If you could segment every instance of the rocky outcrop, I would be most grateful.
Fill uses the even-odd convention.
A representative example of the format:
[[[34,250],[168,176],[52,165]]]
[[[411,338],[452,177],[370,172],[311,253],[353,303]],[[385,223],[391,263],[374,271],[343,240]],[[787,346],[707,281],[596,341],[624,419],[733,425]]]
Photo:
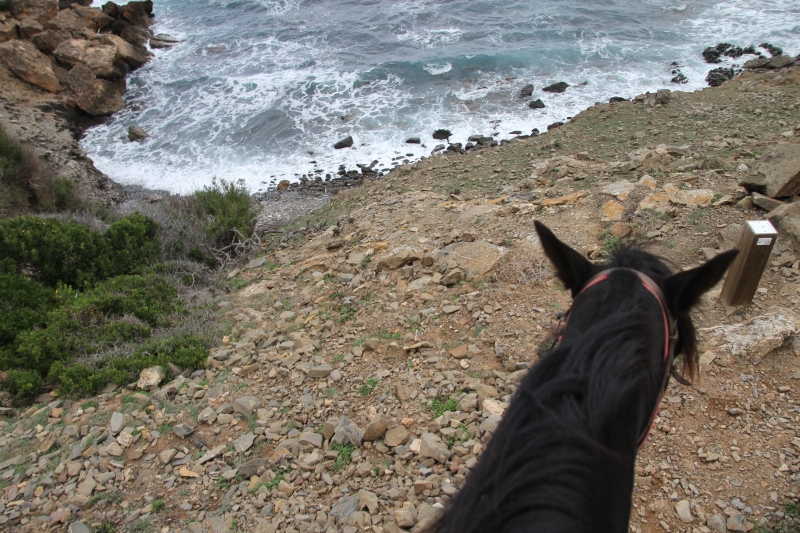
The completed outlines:
[[[86,66],[97,76],[110,78],[119,77],[120,72],[115,63],[118,49],[114,46],[99,44],[98,42],[75,39],[71,39],[58,46],[53,53],[59,61],[73,67],[79,64]]]
[[[97,78],[90,68],[82,64],[78,64],[69,71],[68,78],[70,87],[75,94],[75,103],[80,109],[93,116],[107,116],[125,107],[125,103],[122,97],[122,93],[118,86],[112,82],[104,79]]]
[[[28,41],[13,40],[0,44],[0,58],[12,72],[24,80],[45,90],[54,93],[59,92],[60,88],[59,82],[47,57]]]

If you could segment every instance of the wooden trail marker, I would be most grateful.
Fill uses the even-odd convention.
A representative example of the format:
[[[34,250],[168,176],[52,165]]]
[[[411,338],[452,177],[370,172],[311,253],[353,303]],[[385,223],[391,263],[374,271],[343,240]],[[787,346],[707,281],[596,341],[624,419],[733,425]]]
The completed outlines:
[[[720,298],[724,305],[729,306],[749,305],[752,301],[776,240],[778,232],[770,222],[765,220],[747,221],[743,229],[737,246],[739,254],[730,267],[720,295]]]

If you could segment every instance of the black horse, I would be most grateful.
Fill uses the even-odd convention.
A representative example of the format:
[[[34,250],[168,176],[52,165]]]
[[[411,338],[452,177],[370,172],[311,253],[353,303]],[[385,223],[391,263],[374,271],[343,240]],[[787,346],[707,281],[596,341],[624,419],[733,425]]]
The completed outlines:
[[[557,343],[525,376],[503,418],[477,464],[442,515],[427,531],[434,533],[467,533],[540,532],[545,533],[628,532],[636,454],[648,433],[673,368],[673,356],[681,355],[682,375],[694,376],[697,355],[695,330],[688,313],[702,295],[719,281],[738,252],[724,252],[698,268],[674,274],[654,255],[632,247],[618,247],[607,264],[595,265],[559,240],[543,224],[535,222],[542,246],[564,286],[572,291],[573,304]]]

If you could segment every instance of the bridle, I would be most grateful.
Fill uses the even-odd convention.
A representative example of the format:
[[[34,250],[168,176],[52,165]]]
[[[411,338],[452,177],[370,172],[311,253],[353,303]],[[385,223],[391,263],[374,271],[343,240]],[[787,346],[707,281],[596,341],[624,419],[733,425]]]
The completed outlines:
[[[624,270],[634,273],[640,280],[644,288],[656,298],[661,308],[665,335],[663,362],[664,364],[662,385],[649,422],[640,434],[637,445],[639,450],[647,440],[660,409],[661,402],[665,393],[671,376],[684,385],[690,384],[674,367],[675,351],[678,339],[677,323],[669,309],[663,292],[653,279],[637,270],[623,267],[617,267],[604,270],[589,279],[582,289],[573,299],[572,307],[563,316],[563,320],[559,321],[551,332],[555,341],[554,346],[560,345],[562,338],[562,334],[568,323],[571,311],[580,296],[591,287],[605,281],[613,271]]]

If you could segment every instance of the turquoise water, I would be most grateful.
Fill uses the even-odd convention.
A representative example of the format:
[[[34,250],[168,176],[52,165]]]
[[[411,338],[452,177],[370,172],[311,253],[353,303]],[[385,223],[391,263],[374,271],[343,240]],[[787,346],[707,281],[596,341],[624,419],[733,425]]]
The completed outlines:
[[[244,179],[253,190],[265,189],[272,180],[294,180],[317,169],[333,173],[339,166],[378,161],[378,168],[428,155],[439,142],[430,138],[434,128],[446,128],[454,132],[452,142],[466,142],[468,135],[497,133],[496,139],[509,138],[512,131],[530,132],[571,116],[595,102],[661,88],[695,90],[705,86],[705,74],[714,66],[703,63],[701,51],[724,40],[741,46],[768,41],[791,53],[800,53],[800,2],[793,0],[718,1],[634,0],[602,1],[554,0],[524,1],[452,0],[395,2],[327,0],[155,0],[156,33],[169,33],[185,41],[170,50],[156,50],[154,60],[128,77],[127,107],[105,124],[89,130],[81,143],[100,169],[117,181],[187,193],[211,182],[211,178]],[[144,144],[127,142],[127,128],[134,123],[152,135]],[[671,62],[678,61],[690,83],[679,86],[669,83]],[[543,93],[542,87],[562,80],[572,85],[564,94]],[[331,145],[349,134],[356,140],[353,148],[335,151]],[[527,108],[527,101],[541,97],[547,107],[541,111]],[[519,90],[530,82],[535,88],[532,98],[519,99]],[[423,145],[404,144],[412,136],[422,137]]]

